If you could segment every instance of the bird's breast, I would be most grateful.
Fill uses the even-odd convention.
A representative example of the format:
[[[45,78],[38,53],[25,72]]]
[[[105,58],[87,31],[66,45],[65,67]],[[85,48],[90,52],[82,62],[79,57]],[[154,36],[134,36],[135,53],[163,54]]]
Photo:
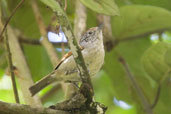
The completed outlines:
[[[88,48],[83,51],[83,55],[87,66],[91,76],[95,75],[100,69],[102,66],[104,62],[104,58],[105,54],[103,45],[95,44]]]

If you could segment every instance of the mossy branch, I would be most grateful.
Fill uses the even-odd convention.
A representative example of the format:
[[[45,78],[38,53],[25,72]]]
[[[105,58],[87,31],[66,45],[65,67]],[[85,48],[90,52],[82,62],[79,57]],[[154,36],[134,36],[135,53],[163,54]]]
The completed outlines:
[[[79,47],[76,39],[73,33],[72,28],[66,15],[63,10],[60,6],[59,3],[54,0],[40,0],[44,3],[53,10],[53,11],[56,15],[64,33],[65,33],[66,36],[69,44],[69,46],[73,54],[75,61],[77,65],[77,67],[80,73],[80,77],[83,83],[86,83],[91,86],[92,90],[93,89],[89,73],[88,72],[87,68],[84,61],[81,51]]]

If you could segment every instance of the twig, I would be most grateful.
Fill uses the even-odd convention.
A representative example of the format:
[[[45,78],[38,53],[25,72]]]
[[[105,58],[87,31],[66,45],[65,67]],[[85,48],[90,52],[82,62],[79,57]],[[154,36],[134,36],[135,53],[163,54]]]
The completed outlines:
[[[131,83],[135,90],[135,91],[137,94],[141,102],[143,107],[147,114],[153,114],[151,107],[147,100],[147,99],[139,86],[136,81],[132,73],[131,72],[129,67],[128,64],[127,64],[122,56],[119,56],[119,60],[122,64],[125,70],[125,72],[128,74],[125,76],[129,76],[127,77],[129,78]]]
[[[46,1],[47,0],[43,0],[41,1],[47,4],[45,5],[48,5],[51,9],[52,7],[52,9],[58,18],[58,20],[62,28],[62,29],[66,36],[71,50],[74,57],[74,59],[77,64],[76,64],[78,69],[80,73],[80,77],[83,84],[87,84],[89,85],[91,89],[89,90],[93,92],[93,88],[90,77],[89,73],[86,66],[80,49],[77,43],[77,40],[74,35],[72,31],[72,28],[70,24],[66,15],[60,6],[59,3],[54,0],[50,0]],[[55,8],[54,6],[55,4]]]
[[[45,48],[53,66],[53,67],[57,67],[56,66],[59,60],[58,59],[58,55],[57,57],[56,51],[52,44],[48,41],[46,29],[46,27],[43,21],[43,19],[38,7],[36,0],[31,0],[31,4],[36,20],[37,21],[40,32],[43,37],[43,41],[42,39],[41,43]],[[65,85],[66,84],[62,83],[62,87],[64,92],[65,92]],[[59,25],[58,27],[60,27]]]
[[[115,42],[111,42],[112,40],[115,41],[116,39],[116,38],[112,36],[112,32],[111,21],[111,17],[109,16],[104,15],[100,14],[97,16],[97,19],[100,25],[102,22],[104,25],[103,29],[104,37],[104,44],[107,51],[108,51],[112,50],[114,46],[116,43]]]
[[[5,44],[7,49],[8,55],[8,62],[10,70],[11,77],[13,88],[14,95],[15,97],[16,103],[20,103],[17,89],[16,84],[14,73],[13,68],[13,64],[11,54],[10,48],[8,40],[7,30],[6,29],[5,36],[5,40],[6,38]]]
[[[78,43],[82,35],[85,31],[86,27],[86,23],[87,15],[85,6],[78,0],[74,1],[76,2],[75,15],[76,13],[74,23],[74,34],[77,39],[77,41]],[[77,92],[75,91],[78,91],[78,87],[77,89],[76,86],[73,84],[69,84],[69,82],[66,90],[67,95],[66,93],[65,97],[66,99],[70,98],[74,95],[72,94]]]
[[[77,42],[77,40],[74,35],[72,31],[71,26],[66,15],[63,10],[60,6],[59,3],[54,0],[40,0],[43,2],[51,8],[58,18],[58,20],[66,36],[71,50],[75,61],[79,72],[82,83],[81,87],[79,92],[83,94],[83,96],[87,99],[86,103],[85,101],[86,109],[84,109],[89,111],[87,112],[93,114],[105,113],[106,109],[106,107],[104,107],[99,103],[94,102],[93,99],[94,92],[89,73],[86,66],[82,55],[81,50],[78,45]]]
[[[22,36],[18,36],[19,42],[22,43],[33,45],[41,45],[41,44],[40,40],[35,39],[31,38],[26,38]],[[54,46],[61,47],[61,45],[62,43],[52,43]],[[63,42],[64,47],[65,46],[68,46],[66,45],[68,44]]]
[[[26,62],[25,57],[23,54],[22,50],[18,41],[16,34],[12,28],[11,28],[9,24],[7,27],[8,31],[7,32],[9,41],[9,45],[11,50],[10,50],[12,54],[12,60],[16,63],[15,65],[17,68],[19,72],[18,81],[20,85],[23,96],[25,103],[29,104],[33,106],[41,106],[41,103],[39,99],[38,100],[38,96],[32,97],[31,98],[31,94],[29,90],[28,89],[32,84],[33,86],[33,80],[32,80],[30,71]],[[0,25],[3,25],[1,19],[0,20]],[[4,11],[5,14],[7,12],[5,8]]]
[[[41,106],[41,103],[39,98],[38,97],[38,96],[31,97],[31,94],[28,88],[33,85],[33,81],[31,77],[32,77],[27,63],[24,55],[21,48],[17,37],[13,29],[9,26],[7,27],[8,31],[7,31],[8,33],[9,43],[12,55],[12,60],[16,63],[15,66],[16,66],[19,73],[18,72],[18,77],[17,79],[20,85],[20,86],[23,96],[25,103],[30,105],[33,106]]]
[[[25,43],[33,45],[40,45],[40,43],[41,45],[40,40],[32,39],[28,38],[30,39],[27,38],[27,39],[19,36],[18,38],[21,43]]]
[[[7,103],[0,101],[0,114],[70,114],[70,113],[66,111],[56,110],[51,109],[47,108],[36,107],[31,105],[32,106],[28,105],[20,104]]]
[[[157,33],[161,33],[161,32],[171,29],[169,28],[163,28],[165,29],[155,30],[147,33],[141,34],[137,34],[139,35],[124,37],[126,38],[120,37],[116,37],[117,41],[120,42],[128,41],[138,39],[140,39],[151,34]],[[123,32],[123,34],[124,34],[124,33]]]
[[[46,29],[46,27],[43,21],[43,19],[38,7],[37,2],[36,0],[31,0],[31,4],[33,11],[33,12],[35,16],[35,18],[37,22],[41,35],[42,35],[43,39],[41,42],[41,44],[45,47],[46,51],[49,56],[50,59],[53,66],[56,67],[57,64],[59,60],[58,59],[58,55],[57,57],[56,51],[52,44],[48,41]]]
[[[86,29],[87,14],[86,7],[79,1],[81,0],[77,0],[75,1],[76,3],[75,13],[74,28],[74,34],[77,39],[78,43],[79,41]]]
[[[67,6],[67,0],[65,0],[64,12],[65,10],[66,12]]]
[[[160,33],[164,31],[170,29],[168,28],[164,29],[163,29],[150,32],[143,34],[141,34],[133,36],[129,36],[124,38],[120,37],[115,37],[117,38],[113,37],[109,43],[109,45],[108,43],[104,45],[108,45],[110,46],[108,46],[110,50],[106,50],[108,51],[112,50],[115,46],[122,42],[125,42],[135,40],[144,38],[144,37],[154,33]]]
[[[18,4],[14,9],[13,11],[12,9],[12,12],[10,16],[7,20],[6,23],[5,23],[3,28],[0,34],[0,43],[3,39],[3,37],[2,36],[8,24],[13,16],[16,12],[19,7],[23,4],[25,0],[21,0]]]
[[[157,91],[153,104],[151,106],[152,109],[155,108],[155,107],[157,104],[160,96],[161,86],[162,85],[159,85]]]

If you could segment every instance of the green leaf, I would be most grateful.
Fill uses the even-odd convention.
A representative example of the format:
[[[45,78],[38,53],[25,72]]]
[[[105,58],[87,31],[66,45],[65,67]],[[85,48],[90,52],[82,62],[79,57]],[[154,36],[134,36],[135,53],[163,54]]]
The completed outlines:
[[[168,64],[171,69],[171,47],[166,51],[165,55],[164,59],[165,59],[166,64]]]
[[[116,16],[114,15],[119,15],[119,10],[117,6],[114,1],[115,0],[80,0],[85,6],[98,13],[102,13],[107,15]]]
[[[167,9],[171,11],[171,0],[131,0],[131,3],[136,4],[150,5],[161,7]],[[119,1],[121,0],[117,0]]]
[[[58,11],[64,14],[65,14],[61,8],[60,7],[59,3],[57,1],[53,0],[41,0],[41,2],[42,2],[51,8],[52,8],[53,11]]]
[[[161,82],[166,78],[170,70],[170,68],[165,62],[164,57],[166,56],[164,56],[166,52],[170,45],[170,44],[162,42],[157,43],[159,44],[154,45],[145,52],[142,58],[142,63],[145,70],[151,78],[153,78],[155,81],[160,83]]]
[[[165,30],[169,28],[171,28],[171,13],[163,8],[151,6],[135,5],[130,5],[128,6],[124,6],[120,8],[120,15],[122,16],[117,17],[113,17],[112,21],[112,25],[113,33],[116,39],[120,40],[132,38],[141,37],[149,35],[149,34]]]
[[[12,26],[20,30],[22,33],[23,34],[29,38],[29,37],[31,38],[35,38],[40,39],[40,34],[38,26],[36,21],[35,18],[33,11],[31,7],[30,1],[25,1],[23,5],[19,8],[13,17],[10,23]],[[48,25],[50,20],[53,13],[49,10],[48,10],[46,6],[39,1],[37,1],[38,6],[41,14],[42,14],[43,20],[46,25]],[[8,1],[9,7],[10,10],[14,9],[14,8],[20,0],[10,1],[12,0]]]
[[[155,85],[153,80],[152,80],[146,75],[141,66],[141,57],[142,55],[145,51],[147,49],[151,46],[150,40],[146,39],[147,38],[144,38],[140,39],[128,42],[123,42],[118,45],[115,49],[110,52],[107,52],[105,56],[105,62],[104,69],[110,78],[111,79],[114,90],[114,94],[117,98],[117,99],[125,101],[131,104],[133,102],[138,102],[139,99],[138,99],[136,94],[130,82],[130,81],[126,75],[125,71],[123,68],[123,67],[118,60],[117,52],[118,53],[120,53],[129,65],[131,71],[135,77],[136,80],[138,84],[139,84],[143,91],[149,99],[154,98],[154,92],[153,88]]]
[[[47,54],[45,49],[41,46],[25,45],[23,45],[24,49],[25,56],[30,69],[34,80],[38,80],[42,77],[48,74],[53,68]]]
[[[161,86],[160,96],[157,104],[155,108],[154,109],[154,114],[171,114],[171,108],[170,110],[171,102],[171,87],[170,82],[171,74],[170,72],[170,77],[167,77],[164,81]]]

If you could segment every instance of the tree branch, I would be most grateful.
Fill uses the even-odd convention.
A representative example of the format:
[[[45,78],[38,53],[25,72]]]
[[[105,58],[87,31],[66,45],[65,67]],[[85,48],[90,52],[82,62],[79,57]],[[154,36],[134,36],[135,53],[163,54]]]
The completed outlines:
[[[13,88],[14,95],[15,97],[16,103],[19,103],[20,102],[19,99],[18,93],[16,85],[15,76],[14,75],[13,64],[11,54],[10,48],[8,40],[7,30],[6,29],[5,36],[5,40],[6,38],[5,43],[8,54],[8,58],[7,56],[8,60],[8,62],[10,70],[11,77]]]
[[[75,14],[76,14],[74,22],[74,34],[77,39],[77,42],[79,42],[79,41],[82,36],[82,35],[86,28],[86,20],[87,16],[86,9],[82,3],[78,0],[74,1],[76,2]],[[72,97],[73,95],[78,89],[77,87],[74,86],[76,85],[68,83],[67,86],[68,84],[66,91],[66,93],[65,98],[67,99]]]
[[[8,24],[9,23],[13,16],[16,12],[19,7],[23,4],[25,0],[21,0],[17,6],[13,9],[11,14],[5,23],[3,28],[0,34],[0,43],[3,39],[3,37],[2,36]]]
[[[137,83],[133,75],[130,70],[129,66],[128,65],[125,61],[123,57],[119,56],[119,60],[123,66],[127,75],[125,75],[129,77],[127,78],[129,78],[131,83],[135,90],[135,91],[137,94],[141,102],[143,107],[147,114],[153,114],[153,112],[149,103],[148,102],[148,101],[141,89]]]
[[[46,51],[49,56],[50,59],[53,66],[54,67],[56,67],[57,64],[59,60],[58,61],[58,56],[57,56],[55,48],[53,46],[48,40],[47,36],[46,27],[43,21],[43,19],[38,7],[37,2],[36,0],[32,0],[30,1],[31,3],[31,7],[32,5],[33,12],[35,16],[35,18],[37,22],[40,32],[40,33],[43,38],[43,41],[42,39],[41,44],[45,47]]]
[[[67,6],[67,0],[65,0],[64,12],[65,10],[66,12]]]
[[[18,36],[18,39],[20,43],[23,43],[31,45],[41,45],[41,41],[36,39],[31,38],[27,38],[23,36]],[[62,43],[52,43],[54,46],[61,47]],[[64,46],[67,46],[67,43],[63,43]]]
[[[76,16],[75,14],[74,27],[74,34],[77,39],[77,42],[79,42],[79,41],[86,29],[86,24],[87,16],[86,7],[79,1],[81,0],[76,0],[75,12]]]
[[[31,96],[31,94],[28,88],[32,85],[33,85],[33,83],[30,72],[28,67],[24,56],[21,48],[20,47],[19,43],[15,34],[13,30],[10,26],[7,26],[8,31],[7,32],[9,40],[9,45],[11,50],[10,50],[12,54],[12,60],[17,68],[19,72],[19,76],[18,81],[20,85],[22,93],[23,93],[23,98],[24,96],[25,103],[29,104],[33,106],[41,106],[41,103],[37,96],[36,95],[33,99]],[[0,18],[0,25],[4,25],[3,24]]]
[[[116,40],[112,35],[111,19],[111,18],[112,17],[100,14],[97,16],[98,23],[101,24],[99,23],[104,23],[103,31],[104,35],[104,41],[105,49],[108,51],[112,50],[116,44],[115,41],[116,43],[115,39]],[[114,42],[111,42],[112,41]]]
[[[40,40],[28,38],[26,38],[19,36],[18,38],[20,43],[24,43],[34,45],[40,45],[40,43],[41,45]]]
[[[0,101],[0,113],[3,114],[71,114],[68,112],[59,110],[55,110],[46,108],[36,107],[27,105],[19,104],[7,103]]]
[[[77,41],[72,31],[71,25],[70,24],[66,15],[60,6],[59,3],[54,0],[50,0],[46,1],[47,0],[40,0],[43,2],[51,8],[52,8],[52,9],[56,15],[61,26],[63,31],[64,32],[66,36],[71,50],[74,57],[75,62],[77,63],[77,67],[80,72],[81,81],[84,83],[88,83],[91,87],[93,89],[91,81],[90,76],[89,74],[86,66],[80,49],[77,43]]]
[[[12,59],[15,65],[18,70],[18,80],[24,99],[25,103],[33,106],[41,106],[41,103],[39,98],[38,97],[38,96],[31,97],[31,94],[28,88],[33,85],[33,81],[31,77],[32,77],[28,66],[26,62],[25,57],[23,53],[18,40],[16,35],[15,34],[13,30],[9,25],[7,28],[8,29],[9,43],[12,55]]]
[[[94,114],[101,112],[102,114],[105,113],[106,109],[106,107],[104,107],[100,104],[93,101],[93,97],[94,93],[93,88],[90,77],[89,73],[86,66],[80,49],[77,43],[77,41],[72,31],[71,26],[66,15],[58,3],[54,0],[40,0],[43,2],[54,11],[54,12],[58,18],[58,20],[62,28],[62,29],[66,36],[71,50],[75,61],[80,74],[80,79],[81,77],[82,84],[80,88],[80,93],[84,94],[82,95],[87,99],[86,103],[85,101],[86,109],[89,113]]]

